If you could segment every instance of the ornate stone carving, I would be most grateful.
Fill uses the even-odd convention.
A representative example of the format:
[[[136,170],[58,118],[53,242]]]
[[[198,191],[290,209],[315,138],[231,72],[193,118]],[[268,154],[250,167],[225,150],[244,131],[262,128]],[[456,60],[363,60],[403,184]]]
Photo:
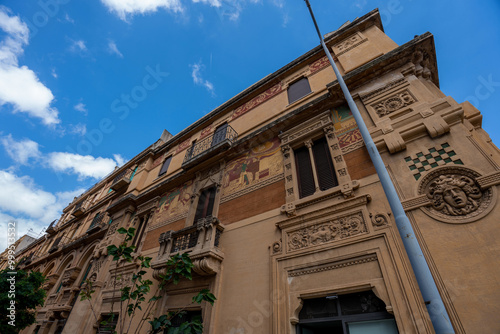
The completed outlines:
[[[274,242],[271,248],[272,249],[272,253],[275,254],[281,253],[282,249],[282,241],[281,239],[278,241]]]
[[[430,201],[430,205],[422,209],[427,213],[438,220],[450,223],[465,223],[477,220],[487,214],[493,206],[492,203],[493,196],[496,195],[493,188],[481,189],[477,181],[480,174],[474,171],[464,167],[442,167],[431,172],[421,180],[418,190],[419,194],[425,194]]]
[[[338,57],[347,52],[348,52],[368,40],[367,38],[363,38],[358,32],[339,43],[334,46],[336,56]]]
[[[282,205],[281,209],[281,213],[286,213],[288,217],[291,217],[296,215],[296,208],[295,204],[291,203],[287,203],[287,204]]]
[[[380,117],[387,115],[402,108],[412,104],[416,102],[415,98],[411,94],[408,90],[404,90],[404,91],[394,94],[383,100],[373,105],[372,106]]]
[[[288,233],[288,251],[299,250],[305,248],[322,244],[336,240],[338,240],[353,236],[367,232],[366,224],[361,212],[352,215],[343,217],[310,226]]]
[[[291,149],[289,145],[285,145],[281,147],[281,150],[283,154],[284,158],[289,158],[290,156],[290,149]]]
[[[377,227],[381,227],[386,226],[389,224],[389,220],[386,214],[382,213],[380,213],[374,214],[370,213],[370,218],[373,226]]]
[[[332,125],[330,125],[328,126],[323,129],[325,134],[328,138],[333,139],[335,137],[335,133],[334,128]]]

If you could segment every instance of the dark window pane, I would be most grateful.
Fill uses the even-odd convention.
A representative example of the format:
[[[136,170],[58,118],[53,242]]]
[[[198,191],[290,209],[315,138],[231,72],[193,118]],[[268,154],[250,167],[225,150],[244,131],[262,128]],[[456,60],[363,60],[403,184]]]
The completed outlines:
[[[335,172],[326,138],[322,138],[314,142],[313,148],[313,152],[318,180],[320,190],[324,190],[329,189],[338,185],[338,183]]]
[[[366,291],[364,292],[356,293],[345,295],[340,295],[339,298],[341,309],[342,315],[347,315],[367,313],[377,312],[381,312],[385,311],[385,306],[384,302],[377,297],[375,295],[372,291]]]
[[[171,320],[172,325],[171,327],[175,328],[180,327],[182,323],[189,322],[197,321],[202,322],[202,320],[201,311],[184,311],[179,314],[173,318]],[[167,330],[163,330],[165,334],[167,333]],[[201,332],[197,332],[197,334],[201,334]]]
[[[160,171],[159,175],[162,175],[166,173],[168,169],[170,163],[172,159],[172,156],[171,156],[167,158],[164,162]]]
[[[289,103],[292,103],[296,101],[311,92],[310,86],[307,78],[302,78],[288,87],[288,97]]]
[[[338,316],[337,299],[328,299],[325,297],[321,297],[323,298],[305,299],[303,302],[303,306],[299,314],[299,319],[305,319],[324,318],[329,317]]]
[[[311,162],[308,148],[304,146],[294,151],[296,163],[297,175],[299,190],[299,197],[302,198],[314,194],[315,190],[315,185]]]
[[[201,192],[197,206],[194,222],[195,223],[200,219],[212,215],[215,197],[216,191],[215,187],[211,187],[211,188],[206,189]]]

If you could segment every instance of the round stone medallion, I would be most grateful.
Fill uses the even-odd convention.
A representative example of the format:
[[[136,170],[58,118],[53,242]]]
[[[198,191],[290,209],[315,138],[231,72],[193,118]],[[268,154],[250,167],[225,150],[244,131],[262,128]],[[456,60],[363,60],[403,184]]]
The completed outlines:
[[[424,212],[433,218],[446,223],[468,223],[479,219],[489,213],[493,207],[494,199],[496,193],[492,187],[482,190],[476,180],[481,174],[468,168],[453,166],[444,166],[433,170],[422,179],[418,188],[418,193],[426,195],[431,204],[421,208]]]

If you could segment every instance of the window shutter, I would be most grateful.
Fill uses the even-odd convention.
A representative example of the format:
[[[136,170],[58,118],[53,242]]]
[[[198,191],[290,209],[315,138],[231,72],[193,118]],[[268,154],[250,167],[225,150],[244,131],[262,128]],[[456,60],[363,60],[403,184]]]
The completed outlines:
[[[171,156],[167,158],[164,162],[160,171],[159,176],[165,174],[167,171],[172,158],[172,156]]]
[[[338,185],[338,183],[334,169],[331,156],[327,142],[326,138],[322,138],[314,142],[313,147],[313,153],[319,185],[320,190],[324,190],[329,189]]]
[[[212,147],[218,144],[223,141],[226,137],[227,127],[228,127],[228,123],[225,123],[216,128],[216,129],[214,133],[212,141],[211,146]]]
[[[307,78],[303,78],[291,84],[288,89],[288,96],[289,104],[290,104],[298,100],[311,92],[310,86]]]
[[[313,173],[308,148],[304,146],[294,151],[296,163],[297,174],[299,190],[299,199],[314,194],[315,190],[315,185]]]

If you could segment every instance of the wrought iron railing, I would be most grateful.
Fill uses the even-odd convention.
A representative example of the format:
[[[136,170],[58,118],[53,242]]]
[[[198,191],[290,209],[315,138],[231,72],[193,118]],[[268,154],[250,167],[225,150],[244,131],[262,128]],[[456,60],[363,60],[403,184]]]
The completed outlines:
[[[183,230],[181,234],[177,234],[173,237],[172,244],[172,253],[178,252],[184,250],[192,248],[196,246],[198,240],[199,232],[196,227],[197,226],[193,226],[187,230]]]
[[[236,131],[228,125],[221,130],[217,130],[211,135],[196,143],[187,150],[183,163],[184,164],[191,161],[202,154],[216,149],[224,144],[228,144],[230,145],[237,140],[238,135]]]
[[[132,170],[130,169],[125,169],[116,176],[113,180],[112,185],[114,185],[118,182],[123,179],[127,181],[131,180],[130,179],[131,173],[132,175]]]
[[[109,215],[106,213],[100,213],[100,214],[95,216],[90,225],[87,231],[89,231],[100,226],[105,223],[109,220]]]

